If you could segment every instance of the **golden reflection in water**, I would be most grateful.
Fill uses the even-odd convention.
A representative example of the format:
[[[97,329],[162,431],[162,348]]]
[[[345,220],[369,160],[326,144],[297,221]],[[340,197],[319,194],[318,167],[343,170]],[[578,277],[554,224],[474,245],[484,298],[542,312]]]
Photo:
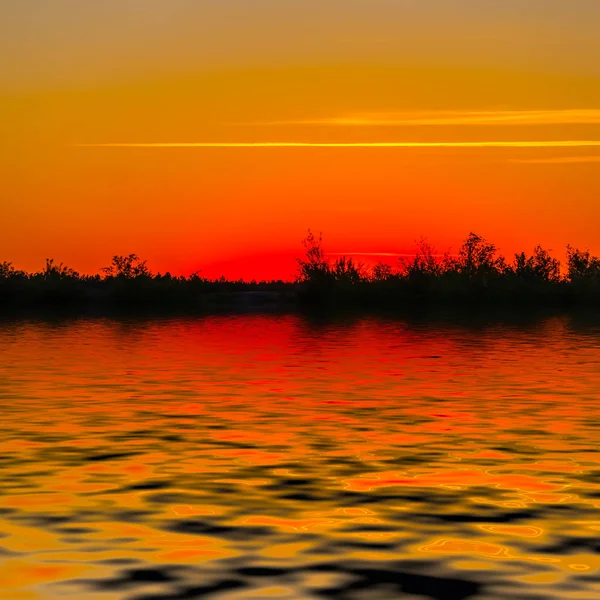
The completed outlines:
[[[419,548],[423,552],[446,553],[490,557],[508,557],[508,549],[502,546],[494,544],[481,542],[475,542],[464,540],[443,539],[437,541],[433,544]]]
[[[242,316],[148,321],[137,320],[14,321],[0,324],[0,588],[8,599],[100,598],[269,597],[328,598],[334,589],[347,598],[390,597],[402,593],[434,598],[493,598],[537,594],[542,598],[599,597],[600,465],[600,329],[591,322],[580,325],[566,318],[531,323],[459,324],[392,321],[372,318],[346,322],[315,322],[287,316]]]

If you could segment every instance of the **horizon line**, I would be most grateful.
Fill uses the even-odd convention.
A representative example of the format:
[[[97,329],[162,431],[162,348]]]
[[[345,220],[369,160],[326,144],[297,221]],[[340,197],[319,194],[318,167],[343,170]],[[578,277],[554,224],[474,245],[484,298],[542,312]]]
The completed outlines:
[[[120,142],[98,143],[82,143],[70,144],[75,147],[122,148],[557,148],[600,147],[600,140],[562,140],[560,141],[486,141],[464,142],[317,142]]]

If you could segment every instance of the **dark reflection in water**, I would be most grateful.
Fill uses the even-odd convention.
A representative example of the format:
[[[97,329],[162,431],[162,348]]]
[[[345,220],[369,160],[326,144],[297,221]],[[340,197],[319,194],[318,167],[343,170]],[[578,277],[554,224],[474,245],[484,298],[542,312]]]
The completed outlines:
[[[460,325],[395,322],[372,318],[350,322],[309,322],[296,317],[240,316],[143,322],[92,319],[67,322],[5,321],[0,327],[0,597],[12,600],[74,598],[142,600],[208,598],[279,598],[590,599],[600,598],[600,327],[559,318],[536,323]]]

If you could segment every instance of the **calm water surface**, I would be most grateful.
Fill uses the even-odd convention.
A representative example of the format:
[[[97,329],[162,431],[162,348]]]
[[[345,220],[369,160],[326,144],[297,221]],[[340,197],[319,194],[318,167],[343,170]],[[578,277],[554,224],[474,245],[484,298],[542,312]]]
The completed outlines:
[[[474,324],[414,323],[373,319],[324,324],[286,316],[242,316],[195,319],[128,321],[94,319],[57,322],[21,321],[0,323],[0,598],[9,600],[74,598],[108,600],[303,598],[565,599],[598,600],[600,589],[600,327],[559,318],[526,324]]]

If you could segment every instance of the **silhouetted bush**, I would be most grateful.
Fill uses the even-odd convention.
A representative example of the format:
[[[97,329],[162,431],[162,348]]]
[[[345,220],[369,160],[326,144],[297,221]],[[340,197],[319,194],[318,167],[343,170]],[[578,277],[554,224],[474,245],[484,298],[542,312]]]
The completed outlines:
[[[350,257],[342,256],[335,260],[331,268],[331,272],[335,281],[343,284],[350,285],[357,284],[365,281],[368,276],[367,270],[363,264],[357,263]]]
[[[47,258],[44,269],[38,273],[34,274],[34,275],[50,281],[73,279],[79,279],[79,274],[75,270],[61,263],[55,263],[54,258]]]
[[[11,262],[3,261],[5,262],[0,262],[0,280],[5,280],[19,278],[24,278],[28,275],[24,271],[15,269]]]
[[[439,287],[439,283],[442,277],[448,273],[449,258],[445,257],[441,259],[431,244],[427,242],[423,237],[417,243],[416,253],[411,257],[404,256],[399,258],[399,267],[397,274],[400,278],[404,279],[406,286],[410,289],[413,294],[423,295],[432,292],[434,287]]]
[[[387,282],[393,279],[397,276],[392,266],[386,263],[380,261],[372,268],[371,278],[373,282]]]

